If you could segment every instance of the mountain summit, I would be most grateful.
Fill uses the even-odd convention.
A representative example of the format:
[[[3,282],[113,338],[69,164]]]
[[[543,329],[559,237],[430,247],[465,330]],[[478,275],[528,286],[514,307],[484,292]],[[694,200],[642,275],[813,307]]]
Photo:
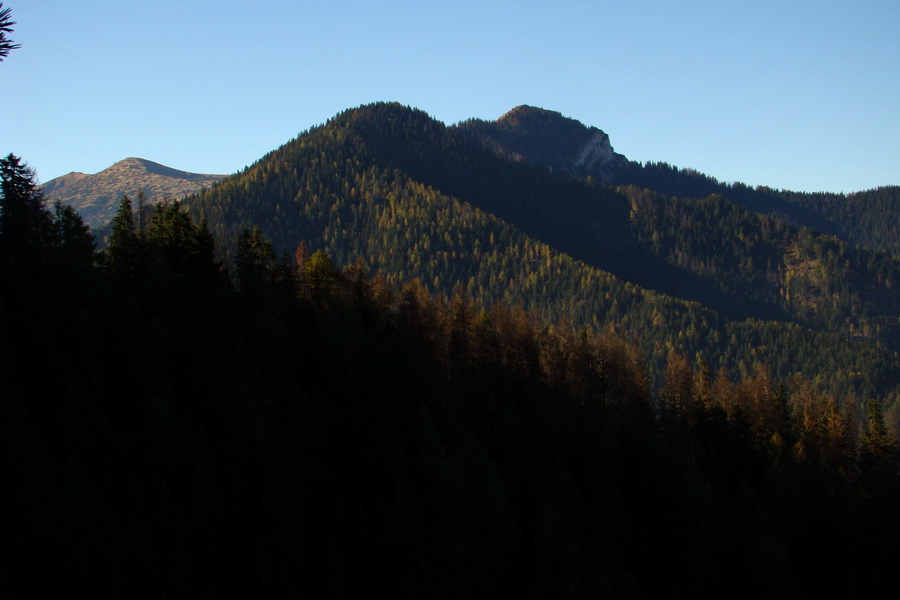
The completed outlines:
[[[521,105],[507,112],[495,121],[471,120],[460,124],[460,130],[478,139],[503,156],[571,174],[593,177],[608,183],[614,181],[616,169],[628,162],[625,157],[615,152],[606,133],[595,127],[589,127],[558,112],[526,105]]]
[[[142,190],[150,201],[171,197],[178,198],[196,192],[221,180],[225,175],[199,174],[177,170],[149,160],[131,157],[120,161],[94,175],[74,172],[48,181],[42,188],[49,202],[58,200],[75,208],[90,226],[101,226],[113,217],[123,193],[133,196]]]

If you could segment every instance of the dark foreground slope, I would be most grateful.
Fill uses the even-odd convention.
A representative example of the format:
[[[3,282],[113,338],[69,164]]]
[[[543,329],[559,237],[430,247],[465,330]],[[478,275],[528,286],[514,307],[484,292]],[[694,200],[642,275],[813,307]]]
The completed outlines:
[[[860,396],[889,393],[899,382],[895,356],[900,299],[894,282],[900,280],[900,264],[890,256],[856,249],[809,230],[798,230],[773,218],[748,211],[722,197],[679,201],[635,188],[616,188],[570,176],[496,153],[457,128],[449,128],[418,111],[392,104],[376,104],[348,111],[273,152],[242,173],[187,201],[196,215],[204,217],[218,236],[233,243],[244,229],[258,224],[279,250],[292,253],[299,242],[328,251],[340,265],[365,256],[370,268],[396,284],[418,279],[430,290],[447,294],[460,284],[484,307],[500,300],[536,311],[552,322],[562,317],[579,326],[614,327],[639,345],[657,376],[671,348],[690,356],[704,355],[714,370],[721,364],[736,372],[751,372],[756,363],[770,364],[779,377],[816,373],[823,389]]]
[[[40,243],[0,235],[0,469],[5,485],[0,548],[0,592],[6,598],[55,596],[94,597],[513,597],[536,598],[844,597],[893,598],[898,581],[892,551],[898,544],[896,445],[885,434],[877,403],[860,425],[810,388],[779,389],[765,368],[732,383],[723,373],[715,378],[672,353],[663,386],[656,390],[644,377],[641,354],[617,336],[549,326],[514,308],[483,311],[460,289],[448,300],[435,300],[414,282],[399,290],[366,276],[360,264],[338,271],[323,252],[301,256],[301,265],[278,261],[266,239],[252,231],[238,242],[234,285],[219,267],[210,232],[173,205],[160,205],[143,231],[123,203],[100,269],[76,218],[38,219],[49,226]]]

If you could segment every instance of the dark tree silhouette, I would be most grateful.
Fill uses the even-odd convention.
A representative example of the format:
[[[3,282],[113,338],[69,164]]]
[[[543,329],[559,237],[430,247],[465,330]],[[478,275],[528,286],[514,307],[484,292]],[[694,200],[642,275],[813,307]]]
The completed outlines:
[[[3,274],[3,282],[13,285],[21,283],[22,278],[38,276],[40,272],[43,245],[49,238],[52,221],[51,215],[44,205],[42,193],[38,188],[35,179],[34,171],[18,157],[11,154],[0,160],[0,270]]]
[[[10,51],[21,47],[21,44],[16,44],[7,38],[7,34],[12,32],[12,26],[17,23],[11,20],[11,9],[7,8],[5,10],[0,2],[0,63],[8,55]]]

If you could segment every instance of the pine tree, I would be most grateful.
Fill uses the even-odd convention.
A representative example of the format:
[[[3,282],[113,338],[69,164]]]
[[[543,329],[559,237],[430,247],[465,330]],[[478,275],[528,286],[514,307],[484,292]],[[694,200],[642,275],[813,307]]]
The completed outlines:
[[[342,273],[346,288],[345,292],[348,302],[355,310],[368,317],[373,316],[370,314],[374,307],[372,303],[373,298],[372,285],[368,275],[368,266],[363,258],[359,257],[354,263],[346,267]]]
[[[108,241],[106,255],[106,266],[114,273],[127,279],[133,278],[137,274],[139,255],[139,241],[135,228],[133,210],[131,202],[127,195],[123,195],[116,215],[111,222],[111,231]]]
[[[853,429],[848,421],[847,416],[833,396],[829,396],[825,401],[822,410],[821,421],[818,428],[823,457],[833,468],[848,470],[854,459],[854,448]]]
[[[146,244],[150,255],[150,266],[159,277],[173,276],[193,282],[199,276],[204,277],[214,265],[214,244],[210,231],[205,225],[195,226],[190,214],[182,208],[178,201],[167,200],[157,203],[154,207],[150,222],[141,241]]]
[[[7,57],[10,51],[21,47],[20,44],[13,43],[13,41],[7,38],[6,34],[13,32],[11,27],[17,23],[11,20],[11,8],[2,9],[4,4],[0,3],[0,62]]]
[[[57,200],[53,206],[53,221],[51,227],[50,252],[49,261],[58,274],[70,283],[77,284],[82,276],[95,265],[96,253],[96,246],[94,238],[80,216],[71,206],[62,204]]]
[[[662,409],[665,415],[681,419],[686,418],[692,410],[695,402],[694,375],[687,358],[671,349],[667,358],[665,377],[665,386]]]
[[[49,241],[52,225],[52,216],[44,205],[42,194],[36,185],[34,171],[13,154],[9,154],[6,158],[0,160],[0,232],[0,269],[2,273],[2,285],[11,289],[28,280],[40,280],[44,245]]]
[[[729,418],[733,419],[737,417],[740,411],[735,386],[729,377],[727,368],[721,364],[718,369],[712,390],[712,403],[722,409]]]
[[[265,295],[272,282],[276,261],[276,256],[272,244],[262,233],[259,227],[255,226],[252,230],[245,229],[239,240],[238,245],[235,271],[238,289],[245,298],[258,300]]]
[[[216,244],[214,235],[210,229],[207,221],[204,216],[194,228],[189,255],[189,263],[188,267],[196,277],[205,283],[209,283],[217,278],[222,272],[222,266],[216,257]]]
[[[879,483],[888,478],[896,478],[898,474],[897,469],[897,443],[887,434],[881,403],[876,400],[870,400],[867,405],[867,423],[865,432],[862,439],[862,445],[860,453],[861,466],[871,482]]]
[[[340,273],[326,253],[320,249],[315,252],[305,264],[302,273],[310,299],[317,304],[323,304],[333,296]]]

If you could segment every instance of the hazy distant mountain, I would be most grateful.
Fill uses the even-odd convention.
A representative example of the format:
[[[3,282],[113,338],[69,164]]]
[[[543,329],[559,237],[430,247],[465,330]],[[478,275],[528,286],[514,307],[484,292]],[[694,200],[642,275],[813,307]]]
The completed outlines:
[[[127,158],[94,175],[75,172],[50,180],[43,187],[45,195],[51,202],[57,200],[72,206],[81,214],[87,224],[94,227],[103,225],[113,217],[124,193],[134,198],[141,189],[151,202],[164,198],[178,198],[201,190],[223,179],[225,175],[198,174],[177,170],[142,158]]]

